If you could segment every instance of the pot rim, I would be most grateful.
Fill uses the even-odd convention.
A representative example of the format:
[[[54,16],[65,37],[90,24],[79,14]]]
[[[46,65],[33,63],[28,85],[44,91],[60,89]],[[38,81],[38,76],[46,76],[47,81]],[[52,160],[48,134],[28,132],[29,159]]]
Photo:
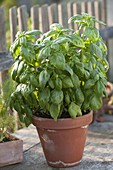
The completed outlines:
[[[92,111],[87,114],[79,117],[73,118],[63,118],[59,119],[56,121],[53,120],[55,119],[45,118],[34,116],[33,116],[32,120],[32,124],[38,128],[47,129],[60,129],[58,130],[63,129],[68,129],[79,128],[79,127],[83,128],[87,128],[88,126],[92,121],[93,115],[93,111]]]

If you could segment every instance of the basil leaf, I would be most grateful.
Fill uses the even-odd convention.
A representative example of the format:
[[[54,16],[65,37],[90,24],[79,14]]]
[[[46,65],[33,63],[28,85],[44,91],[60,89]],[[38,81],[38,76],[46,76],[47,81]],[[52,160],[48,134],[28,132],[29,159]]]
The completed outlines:
[[[51,30],[55,30],[59,31],[63,29],[63,25],[62,25],[58,23],[53,23],[50,27]]]
[[[85,36],[86,34],[86,37],[92,40],[100,38],[99,37],[99,32],[96,28],[86,27],[84,33]]]
[[[57,90],[61,90],[62,88],[62,82],[60,78],[56,78],[55,83],[55,87]]]
[[[59,115],[60,111],[60,105],[59,105],[52,103],[50,107],[50,114],[52,118],[56,121]]]
[[[26,47],[21,46],[20,50],[20,54],[28,63],[32,63],[35,58],[35,54],[33,49],[30,49]]]
[[[90,79],[88,80],[87,80],[84,86],[84,89],[88,89],[92,88],[95,84],[95,80],[94,79]]]
[[[65,66],[65,70],[69,72],[71,76],[73,75],[73,71],[69,65],[69,64],[66,63]]]
[[[68,105],[70,102],[70,97],[68,93],[66,93],[65,97],[65,101]]]
[[[92,110],[97,110],[101,107],[102,103],[102,98],[98,98],[100,97],[95,95],[91,98],[90,99],[90,106]]]
[[[52,43],[51,46],[51,48],[57,50],[57,52],[60,48],[59,44],[55,43]]]
[[[71,41],[70,40],[70,39],[66,37],[58,37],[54,42],[57,44],[63,44]]]
[[[43,88],[47,85],[46,84],[48,81],[50,77],[50,73],[46,70],[44,70],[40,72],[39,77],[39,84],[41,88]]]
[[[27,99],[29,95],[33,92],[34,89],[32,85],[24,84],[19,84],[16,89],[17,91],[21,91],[21,94],[25,97],[23,98]]]
[[[44,59],[45,59],[49,56],[50,56],[51,49],[49,48],[51,47],[45,47],[41,49],[38,55],[38,60],[41,61]]]
[[[69,36],[70,39],[72,44],[76,46],[77,47],[85,48],[84,42],[81,37],[78,36],[73,34],[74,35]]]
[[[77,88],[75,92],[76,99],[78,104],[83,103],[84,99],[84,95],[81,89],[79,88]]]
[[[33,30],[31,31],[26,31],[25,35],[37,35],[42,34],[42,32],[38,30]]]
[[[92,54],[97,57],[101,59],[103,58],[102,51],[101,50],[96,44],[92,43],[91,43],[89,47]]]
[[[52,56],[49,57],[51,58],[49,58],[52,64],[57,68],[63,70],[65,69],[65,58],[63,54],[59,52],[56,52],[55,54],[54,52]]]
[[[70,77],[66,76],[62,81],[62,84],[63,88],[73,88],[74,86]]]
[[[47,86],[47,88],[45,88],[39,91],[39,97],[40,105],[43,109],[45,106],[49,101],[50,99],[50,90]]]
[[[50,79],[48,83],[50,87],[50,88],[54,89],[54,83],[52,79]]]
[[[71,104],[69,106],[68,111],[71,117],[74,118],[78,116],[82,116],[82,113],[80,107],[73,102],[71,102]]]
[[[68,23],[75,22],[79,21],[79,23],[82,19],[82,16],[78,14],[76,15],[71,17],[68,21]]]
[[[80,86],[80,81],[77,75],[74,73],[71,77],[74,87],[75,88],[81,87]]]
[[[53,90],[51,93],[51,102],[57,104],[61,103],[63,100],[63,91],[59,90]]]

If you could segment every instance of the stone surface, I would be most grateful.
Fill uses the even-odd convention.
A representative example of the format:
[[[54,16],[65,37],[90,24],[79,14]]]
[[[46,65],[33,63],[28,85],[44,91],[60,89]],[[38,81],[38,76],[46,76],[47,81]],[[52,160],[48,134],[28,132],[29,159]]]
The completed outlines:
[[[72,168],[63,168],[63,170],[113,170],[113,120],[113,116],[108,116],[109,120],[103,123],[99,123],[95,122],[94,123],[90,125],[88,134],[85,148],[82,161],[79,165]],[[0,170],[52,170],[57,169],[61,170],[61,168],[52,168],[47,165],[39,140],[40,139],[37,139],[36,129],[32,126],[31,125],[28,129],[24,129],[17,132],[16,135],[24,140],[24,160],[22,163],[2,168],[0,168]]]
[[[13,134],[15,135],[15,136],[23,140],[23,151],[27,151],[30,147],[31,148],[37,144],[41,142],[40,141],[38,137],[38,134],[35,127],[32,125],[31,125],[27,128],[25,128],[20,130]]]

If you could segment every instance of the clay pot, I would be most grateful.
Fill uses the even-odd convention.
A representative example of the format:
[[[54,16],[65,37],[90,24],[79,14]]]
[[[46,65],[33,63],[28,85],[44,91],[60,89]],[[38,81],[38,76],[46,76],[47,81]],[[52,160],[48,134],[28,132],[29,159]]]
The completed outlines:
[[[33,119],[32,123],[36,126],[39,136],[43,149],[48,165],[52,166],[53,167],[69,167],[74,166],[80,163],[81,161],[84,149],[85,141],[86,141],[86,137],[88,126],[92,121],[92,112],[90,113],[85,115],[81,117],[73,118],[58,119],[58,120],[56,123],[53,119],[41,118],[34,116]]]
[[[11,135],[9,136],[11,140],[11,141],[6,142],[2,143],[0,143],[0,167],[1,167],[17,163],[22,162],[23,158],[23,141]]]

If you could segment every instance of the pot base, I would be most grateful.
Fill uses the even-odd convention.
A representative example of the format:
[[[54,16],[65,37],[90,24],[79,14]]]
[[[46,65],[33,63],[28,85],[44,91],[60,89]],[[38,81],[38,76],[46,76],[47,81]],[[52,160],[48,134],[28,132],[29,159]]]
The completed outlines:
[[[77,165],[80,164],[81,160],[76,162],[70,163],[66,163],[59,160],[60,161],[52,162],[47,161],[48,165],[55,168],[67,168],[65,167],[69,168],[67,167],[72,167]]]

